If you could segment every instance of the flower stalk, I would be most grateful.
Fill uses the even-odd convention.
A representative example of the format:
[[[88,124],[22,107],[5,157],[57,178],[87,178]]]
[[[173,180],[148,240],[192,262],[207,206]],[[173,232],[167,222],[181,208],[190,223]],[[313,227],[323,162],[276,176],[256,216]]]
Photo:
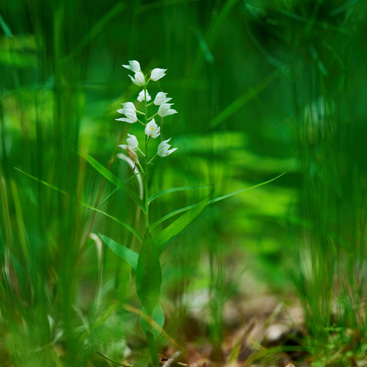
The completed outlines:
[[[165,157],[174,152],[177,148],[170,149],[169,143],[170,139],[162,140],[162,126],[158,126],[154,119],[158,114],[162,119],[166,116],[171,115],[178,111],[171,109],[172,103],[167,103],[172,99],[167,97],[167,93],[162,92],[158,92],[153,101],[148,92],[147,87],[150,81],[154,82],[159,80],[166,75],[166,69],[157,68],[152,70],[149,77],[142,72],[139,61],[133,60],[127,65],[121,65],[135,74],[129,76],[133,83],[143,88],[138,95],[137,100],[140,103],[144,103],[144,111],[138,110],[133,102],[129,102],[123,103],[123,108],[116,111],[125,116],[116,120],[132,124],[138,123],[144,127],[144,147],[143,152],[139,147],[138,139],[133,135],[128,134],[127,144],[119,146],[126,151],[129,157],[134,164],[134,172],[136,168],[142,175],[144,191],[144,238],[139,255],[136,273],[136,284],[138,296],[143,306],[143,312],[147,314],[150,318],[154,320],[154,315],[163,312],[159,303],[159,297],[161,281],[161,269],[158,255],[155,249],[154,240],[150,231],[149,208],[149,191],[150,173],[149,166],[157,156],[161,157]],[[143,330],[146,336],[150,353],[154,367],[159,366],[156,343],[155,340],[158,336],[153,329],[151,323],[147,324],[141,321]],[[150,159],[149,154],[149,144],[155,140],[160,135],[161,141],[158,145],[156,152]],[[153,106],[157,109],[149,118],[148,109]],[[139,120],[137,115],[144,116],[143,121]]]

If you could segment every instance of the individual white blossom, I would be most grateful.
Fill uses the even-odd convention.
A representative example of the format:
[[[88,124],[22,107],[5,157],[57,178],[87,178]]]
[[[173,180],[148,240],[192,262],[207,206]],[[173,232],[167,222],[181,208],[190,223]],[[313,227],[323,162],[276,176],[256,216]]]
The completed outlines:
[[[138,86],[144,86],[145,84],[145,79],[144,74],[140,71],[136,72],[133,78],[130,74],[129,76],[133,83],[137,85]]]
[[[156,123],[154,119],[154,118],[146,125],[145,129],[145,133],[146,135],[151,137],[154,138],[158,137],[160,134],[160,128]]]
[[[145,92],[143,89],[139,94],[137,100],[140,102],[145,101]],[[151,100],[151,96],[149,94],[147,90],[146,92],[147,102],[149,102]]]
[[[171,98],[167,98],[167,93],[162,92],[158,92],[154,100],[154,104],[158,106],[159,105],[165,104],[171,100],[173,99]]]
[[[117,110],[117,112],[126,116],[125,118],[121,118],[115,120],[119,121],[123,121],[129,123],[135,123],[138,119],[136,113],[135,105],[131,102],[127,102],[122,104],[124,108]]]
[[[169,142],[171,138],[168,139],[163,141],[159,144],[157,154],[161,157],[165,157],[169,155],[175,151],[177,150],[177,148],[169,149],[171,146],[171,145],[167,143]]]
[[[177,113],[179,113],[175,110],[170,108],[173,104],[165,103],[161,105],[160,106],[158,111],[158,115],[161,117],[163,117]]]
[[[129,148],[132,151],[136,151],[138,148],[138,141],[136,137],[134,135],[128,134],[129,137],[126,139],[127,145],[120,145],[118,146],[124,149],[125,149]]]
[[[140,72],[141,72],[140,64],[139,62],[135,60],[131,60],[130,62],[129,60],[129,65],[121,65],[125,68],[130,70],[135,73]]]
[[[156,68],[152,70],[150,78],[153,81],[157,81],[166,75],[166,73],[167,69]]]

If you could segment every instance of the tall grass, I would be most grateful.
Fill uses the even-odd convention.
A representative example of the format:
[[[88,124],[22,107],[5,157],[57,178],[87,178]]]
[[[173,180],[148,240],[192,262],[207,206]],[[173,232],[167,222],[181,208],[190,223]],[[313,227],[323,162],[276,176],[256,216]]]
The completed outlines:
[[[228,301],[239,302],[254,286],[243,272],[244,268],[271,291],[288,293],[291,288],[286,269],[295,263],[293,280],[306,314],[311,349],[341,330],[348,342],[350,328],[359,346],[365,337],[365,188],[366,182],[364,105],[365,55],[364,42],[366,6],[362,1],[153,1],[11,1],[0,3],[0,195],[1,329],[0,358],[2,364],[18,366],[108,364],[100,354],[120,362],[130,349],[145,362],[144,340],[137,326],[138,299],[132,289],[132,271],[91,234],[101,232],[135,250],[138,245],[117,219],[135,226],[135,203],[121,190],[102,178],[77,152],[88,153],[134,190],[138,187],[123,162],[116,159],[116,148],[130,130],[114,121],[119,103],[133,99],[139,91],[126,80],[121,64],[136,58],[149,68],[160,64],[170,71],[164,91],[175,96],[178,115],[166,129],[176,140],[180,154],[163,163],[150,186],[154,192],[171,187],[213,185],[218,196],[266,180],[291,167],[291,172],[269,186],[243,194],[211,207],[175,240],[162,259],[164,280],[163,302],[167,320],[166,331],[181,346],[206,334],[213,348],[212,358],[222,361],[226,322],[224,316]],[[183,192],[152,207],[154,221],[177,208],[199,202],[200,193]],[[197,328],[184,328],[191,313],[201,320]],[[289,253],[295,249],[298,258],[290,260]],[[162,337],[162,345],[170,344]]]

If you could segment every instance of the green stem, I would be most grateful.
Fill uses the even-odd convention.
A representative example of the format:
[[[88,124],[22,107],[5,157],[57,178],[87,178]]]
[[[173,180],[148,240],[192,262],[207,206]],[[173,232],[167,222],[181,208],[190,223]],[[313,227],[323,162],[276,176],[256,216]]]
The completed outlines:
[[[143,126],[145,127],[147,125],[145,124],[141,121],[138,119],[137,121]],[[147,120],[146,116],[145,119],[146,120]]]
[[[145,230],[148,230],[149,226],[149,205],[148,200],[149,196],[148,189],[148,180],[149,176],[148,167],[148,144],[149,140],[147,135],[145,135],[145,161],[146,165],[145,165],[144,186],[144,195],[146,211],[145,218],[145,226],[146,226]],[[145,101],[145,126],[148,122],[147,114],[148,112],[148,108],[146,100],[147,92],[147,87],[148,81],[144,87]]]
[[[149,122],[155,117],[158,115],[158,112],[152,116],[148,118],[148,122]]]
[[[148,164],[148,165],[152,163],[152,161],[156,158],[157,154],[157,152],[147,164]]]

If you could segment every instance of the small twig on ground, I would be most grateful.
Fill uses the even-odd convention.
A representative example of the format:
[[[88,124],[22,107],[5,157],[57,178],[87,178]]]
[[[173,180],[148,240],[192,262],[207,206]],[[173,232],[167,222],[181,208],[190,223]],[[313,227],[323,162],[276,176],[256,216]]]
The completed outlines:
[[[187,366],[187,364],[178,362],[175,361],[181,356],[182,353],[181,352],[177,352],[171,356],[164,364],[162,367],[173,367],[175,365],[183,366]]]

